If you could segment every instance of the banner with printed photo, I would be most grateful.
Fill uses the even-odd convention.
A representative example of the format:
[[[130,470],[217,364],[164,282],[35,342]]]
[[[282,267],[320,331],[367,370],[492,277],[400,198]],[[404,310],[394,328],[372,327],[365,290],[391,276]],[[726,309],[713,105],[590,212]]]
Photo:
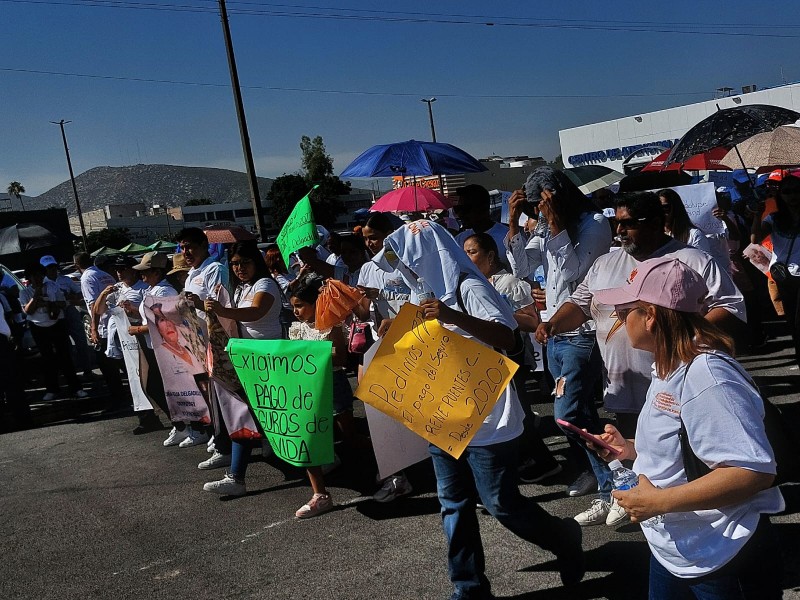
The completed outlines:
[[[459,457],[491,411],[518,368],[517,364],[491,348],[446,329],[437,320],[427,320],[418,306],[408,303],[402,307],[355,392],[356,397],[380,410],[454,457]]]
[[[142,380],[140,366],[139,340],[128,333],[130,323],[127,315],[123,309],[117,306],[109,309],[110,314],[116,325],[117,333],[122,350],[125,367],[128,374],[129,389],[133,400],[134,411],[152,410],[153,408],[142,386]]]
[[[154,351],[161,373],[167,402],[172,420],[207,424],[211,423],[208,399],[208,377],[206,369],[206,336],[205,325],[198,318],[183,296],[165,297],[146,296],[143,302],[145,315]]]
[[[333,462],[333,422],[332,345],[331,341],[263,340],[231,338],[227,350],[258,422],[277,456],[289,463],[299,467],[320,466]]]

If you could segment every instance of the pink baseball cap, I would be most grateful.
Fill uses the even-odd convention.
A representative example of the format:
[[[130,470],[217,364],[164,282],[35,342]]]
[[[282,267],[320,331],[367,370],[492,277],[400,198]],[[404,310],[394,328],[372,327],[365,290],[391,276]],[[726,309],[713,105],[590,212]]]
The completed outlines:
[[[695,313],[701,311],[708,293],[707,285],[700,274],[676,258],[670,257],[661,257],[642,261],[630,274],[625,285],[615,288],[595,291],[594,297],[600,303],[617,306],[640,301],[683,312]]]

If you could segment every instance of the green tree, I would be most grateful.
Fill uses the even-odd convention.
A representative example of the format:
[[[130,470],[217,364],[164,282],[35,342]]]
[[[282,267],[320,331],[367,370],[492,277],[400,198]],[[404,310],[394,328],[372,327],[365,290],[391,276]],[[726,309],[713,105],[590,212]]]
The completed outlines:
[[[104,246],[115,249],[119,249],[131,242],[129,230],[126,228],[113,228],[89,232],[86,237],[87,241],[87,248],[90,253]]]
[[[555,159],[546,164],[554,169],[561,170],[565,168],[563,161],[562,155],[560,154],[555,157]]]
[[[7,193],[11,196],[15,197],[20,204],[24,212],[26,210],[22,201],[22,194],[26,191],[24,187],[20,182],[14,181],[9,184],[7,189]]]
[[[307,136],[302,136],[300,146],[302,154],[303,176],[309,189],[316,184],[320,185],[310,196],[316,222],[328,228],[332,228],[338,216],[344,212],[344,205],[338,196],[350,194],[350,184],[342,181],[337,177],[333,175],[333,159],[327,154],[322,137],[318,136],[312,139]]]
[[[280,229],[285,222],[297,202],[308,192],[309,188],[304,177],[297,174],[284,174],[273,181],[271,188],[267,195],[267,200],[273,204],[272,209],[276,226]]]
[[[184,205],[188,207],[191,206],[203,206],[210,205],[214,203],[211,199],[205,198],[195,198],[188,200]]]

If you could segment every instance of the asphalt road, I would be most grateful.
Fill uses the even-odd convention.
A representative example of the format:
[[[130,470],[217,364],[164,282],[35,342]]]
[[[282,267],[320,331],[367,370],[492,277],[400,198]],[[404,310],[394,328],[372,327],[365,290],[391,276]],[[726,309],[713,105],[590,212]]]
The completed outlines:
[[[373,502],[375,463],[368,457],[343,454],[344,465],[327,478],[337,507],[333,512],[304,522],[293,519],[294,512],[311,494],[301,471],[256,454],[248,472],[248,495],[233,500],[201,492],[203,482],[222,476],[222,471],[199,471],[196,464],[207,457],[205,446],[186,449],[161,447],[167,432],[135,437],[130,432],[137,420],[129,413],[102,414],[104,398],[97,382],[93,402],[36,403],[34,412],[39,428],[0,435],[0,507],[0,599],[222,599],[226,598],[445,599],[451,595],[434,481],[429,461],[408,470],[416,493],[386,506]],[[487,572],[497,597],[523,599],[646,598],[648,551],[638,527],[629,524],[614,528],[599,526],[583,529],[588,572],[583,583],[567,591],[561,586],[552,555],[516,538],[489,516],[479,516],[487,557]],[[771,341],[768,354],[742,357],[742,361],[793,422],[800,424],[800,371],[790,369],[789,340],[781,338]],[[775,519],[786,558],[785,598],[800,598],[800,484],[783,487],[789,509]],[[589,506],[589,498],[568,498],[564,492],[574,473],[565,472],[543,485],[523,485],[522,492],[537,499],[548,511],[560,516],[572,516]],[[555,434],[551,407],[545,401],[537,406],[550,447],[563,460],[564,440]]]

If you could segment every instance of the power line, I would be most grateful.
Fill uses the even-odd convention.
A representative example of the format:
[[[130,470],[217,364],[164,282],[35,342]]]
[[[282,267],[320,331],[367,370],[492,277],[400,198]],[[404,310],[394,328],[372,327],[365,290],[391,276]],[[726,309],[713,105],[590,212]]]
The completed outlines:
[[[334,11],[363,12],[363,9],[313,8],[291,5],[273,5],[279,7],[297,8],[304,12],[295,11],[247,8],[229,10],[231,14],[285,18],[325,19],[351,21],[367,21],[391,23],[459,25],[546,29],[559,29],[585,31],[614,31],[638,33],[659,33],[685,35],[704,35],[734,37],[776,38],[793,39],[800,38],[800,34],[787,34],[774,32],[779,28],[796,29],[793,25],[763,25],[758,27],[770,29],[764,32],[719,30],[722,26],[728,29],[742,26],[735,24],[695,24],[609,21],[547,20],[523,21],[518,17],[494,17],[479,15],[438,15],[434,13],[407,13],[346,14]],[[191,4],[166,4],[117,0],[0,0],[0,2],[10,3],[42,5],[109,8],[118,9],[178,12],[215,13],[214,7]],[[260,4],[241,2],[238,4],[264,6]],[[314,10],[327,12],[309,12]],[[757,27],[749,26],[751,30]],[[399,16],[405,14],[412,16]]]
[[[473,94],[436,93],[438,97],[470,99],[592,99],[615,98],[667,97],[688,96],[711,96],[712,91],[694,92],[642,93],[590,94]],[[71,77],[105,80],[206,87],[227,88],[228,84],[219,83],[106,75],[29,69],[0,67],[0,72]],[[311,88],[276,86],[242,85],[241,87],[247,89],[267,91],[374,96],[397,97],[417,97],[424,94],[417,92],[389,92],[358,90]]]

